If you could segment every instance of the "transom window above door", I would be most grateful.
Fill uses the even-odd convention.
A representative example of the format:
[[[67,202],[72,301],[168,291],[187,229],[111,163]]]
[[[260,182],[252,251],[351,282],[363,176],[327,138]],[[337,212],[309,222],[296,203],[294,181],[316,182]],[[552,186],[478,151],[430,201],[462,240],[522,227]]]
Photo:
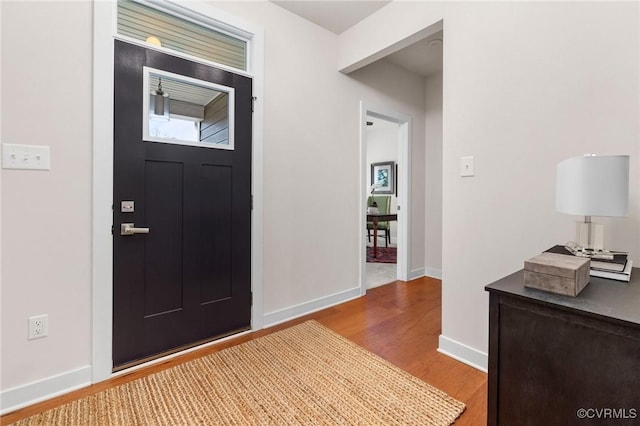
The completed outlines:
[[[142,0],[119,0],[117,4],[117,34],[126,38],[141,41],[151,45],[168,49],[184,54],[247,72],[247,41],[207,25],[204,17],[180,17],[175,14],[162,11],[162,2],[154,2],[153,7]]]

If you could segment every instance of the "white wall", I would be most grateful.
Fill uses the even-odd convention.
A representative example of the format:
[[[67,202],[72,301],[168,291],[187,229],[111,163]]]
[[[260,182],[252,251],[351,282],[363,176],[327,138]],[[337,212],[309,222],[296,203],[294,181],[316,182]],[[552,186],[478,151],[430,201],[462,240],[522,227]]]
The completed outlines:
[[[486,367],[488,302],[485,285],[523,266],[523,261],[551,246],[574,238],[574,218],[555,212],[555,169],[558,161],[587,152],[631,154],[630,213],[629,218],[604,220],[608,224],[607,245],[630,251],[635,263],[640,264],[640,182],[639,171],[640,149],[639,64],[640,40],[638,3],[589,2],[543,3],[506,2],[478,3],[418,3],[394,2],[340,36],[339,70],[356,64],[444,18],[443,130],[443,335],[461,357]],[[475,155],[475,178],[459,177],[459,156]],[[385,22],[402,22],[401,26],[380,25]]]
[[[1,143],[49,145],[51,149],[51,171],[2,170],[2,282],[1,319],[2,349],[1,379],[3,391],[29,382],[89,366],[91,353],[90,314],[91,126],[91,38],[92,7],[90,2],[73,2],[61,3],[1,2],[2,122]],[[49,337],[27,342],[27,317],[39,314],[49,314]]]
[[[388,61],[378,61],[349,74],[349,77],[361,83],[361,89],[366,90],[361,95],[367,105],[378,107],[383,111],[390,111],[412,117],[410,130],[412,143],[410,149],[411,177],[410,197],[412,201],[409,215],[411,226],[410,232],[408,236],[410,248],[409,269],[412,276],[421,276],[424,272],[424,230],[425,222],[424,201],[425,188],[424,181],[425,131],[424,124],[425,120],[424,107],[424,79],[416,74],[407,71]]]
[[[2,58],[2,142],[50,145],[52,168],[51,172],[2,171],[2,409],[7,409],[7,392],[12,393],[11,403],[26,402],[41,379],[52,385],[45,392],[60,392],[90,380],[91,346],[91,269],[92,5],[88,2],[1,2]],[[336,71],[337,36],[270,3],[221,2],[215,6],[264,27],[265,37],[264,147],[264,324],[270,324],[308,310],[359,294],[359,245],[362,232],[359,226],[360,169],[359,136],[360,102],[413,117],[413,197],[424,195],[424,80],[388,63],[375,64],[348,77]],[[415,269],[424,267],[424,204],[418,202],[411,213],[415,231],[410,266]],[[49,337],[27,342],[27,316],[49,313]],[[35,110],[48,112],[36,117]]]
[[[414,152],[423,153],[424,127],[424,87],[422,79],[392,64],[380,63],[362,69],[348,77],[336,72],[337,36],[271,3],[219,2],[215,6],[263,26],[265,30],[265,74],[264,237],[264,308],[267,325],[273,319],[280,318],[280,311],[358,286],[358,239],[362,234],[358,228],[359,158],[359,101],[416,118],[413,130]],[[423,268],[424,251],[422,238],[414,238],[410,268]],[[417,175],[412,176],[412,185],[422,198],[424,191],[421,174],[423,167],[423,155],[411,160]],[[421,205],[412,211],[412,225],[423,235],[424,210]],[[323,224],[320,230],[313,224]]]
[[[0,171],[0,321],[2,321],[2,271],[1,273],[2,265],[2,219],[2,192],[3,183],[2,174]],[[2,130],[2,98],[2,67],[0,64],[0,144],[4,140]],[[3,51],[2,46],[2,31],[3,27],[2,22],[2,7],[0,7],[0,59],[1,61]],[[0,371],[2,368],[2,347],[1,338],[3,333],[0,325]],[[0,372],[0,387],[2,382],[1,371]]]
[[[398,161],[398,137],[399,125],[394,123],[383,120],[375,120],[375,125],[367,127],[366,142],[367,140],[367,168],[365,171],[367,175],[367,187],[369,188],[371,182],[370,177],[371,163],[386,162],[392,161],[395,165]],[[395,193],[390,194],[379,194],[381,195],[390,195],[390,212],[393,213],[397,212],[397,197]],[[397,241],[398,234],[397,229],[397,222],[393,221],[389,224],[391,225],[390,233],[393,243]],[[394,174],[394,189],[397,177]]]
[[[425,169],[425,270],[427,275],[438,278],[442,277],[442,145],[443,141],[442,130],[442,72],[425,78],[425,144],[426,150]]]

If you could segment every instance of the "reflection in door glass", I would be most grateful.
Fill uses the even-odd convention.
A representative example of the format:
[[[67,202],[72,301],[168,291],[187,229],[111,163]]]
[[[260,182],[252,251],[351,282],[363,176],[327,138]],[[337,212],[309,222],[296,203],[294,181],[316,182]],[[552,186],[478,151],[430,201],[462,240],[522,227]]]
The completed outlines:
[[[150,116],[149,127],[149,134],[154,137],[161,138],[195,142],[199,141],[199,132],[200,126],[198,121],[193,121],[186,119],[181,119],[174,117],[170,117],[169,120],[157,120]]]
[[[225,149],[233,149],[233,101],[234,89],[184,76],[144,67],[144,94],[145,98],[143,116],[147,118],[144,120],[143,139],[147,141],[180,144]]]

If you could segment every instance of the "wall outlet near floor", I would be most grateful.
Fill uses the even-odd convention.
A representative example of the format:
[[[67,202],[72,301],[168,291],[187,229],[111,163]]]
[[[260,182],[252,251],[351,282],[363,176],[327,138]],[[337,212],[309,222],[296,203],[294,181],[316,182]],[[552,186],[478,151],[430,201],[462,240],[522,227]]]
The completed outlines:
[[[470,177],[474,176],[474,158],[475,157],[471,156],[460,157],[460,175],[463,177]]]
[[[48,314],[33,316],[28,318],[28,340],[38,339],[39,338],[46,337],[48,334]]]

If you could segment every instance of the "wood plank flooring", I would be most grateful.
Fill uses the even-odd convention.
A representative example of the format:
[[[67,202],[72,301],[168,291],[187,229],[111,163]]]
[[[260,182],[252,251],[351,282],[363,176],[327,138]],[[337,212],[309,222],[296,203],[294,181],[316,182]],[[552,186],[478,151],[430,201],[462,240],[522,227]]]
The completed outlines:
[[[441,283],[437,279],[421,278],[408,282],[397,281],[368,291],[366,296],[279,325],[242,336],[141,369],[8,414],[0,418],[0,424],[7,424],[68,402],[167,368],[282,329],[308,320],[313,319],[408,372],[467,404],[466,410],[456,422],[456,426],[470,425],[474,426],[486,424],[487,391],[487,375],[473,368],[437,352],[438,337],[441,332]]]

